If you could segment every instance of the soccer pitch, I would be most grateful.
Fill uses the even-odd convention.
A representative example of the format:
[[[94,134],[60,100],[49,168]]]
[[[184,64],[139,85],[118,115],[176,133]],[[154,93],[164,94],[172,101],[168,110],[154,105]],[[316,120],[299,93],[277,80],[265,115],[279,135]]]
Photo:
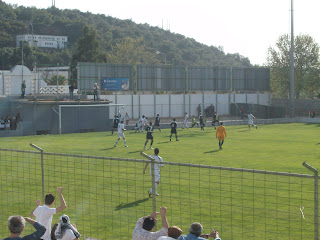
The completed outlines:
[[[206,233],[212,228],[218,229],[223,239],[270,239],[269,233],[276,233],[280,239],[312,239],[312,210],[306,207],[313,204],[312,181],[298,180],[278,177],[270,178],[240,174],[229,172],[219,173],[203,170],[165,165],[161,173],[161,182],[159,189],[158,206],[164,205],[168,207],[169,225],[178,225],[187,233],[190,223],[197,221],[203,223]],[[159,148],[161,157],[166,162],[186,163],[304,174],[313,174],[301,165],[306,161],[315,168],[319,168],[320,145],[319,132],[320,124],[276,124],[274,125],[259,125],[257,130],[253,128],[249,131],[247,126],[226,126],[227,134],[223,150],[219,150],[218,142],[215,136],[215,129],[207,126],[203,132],[198,128],[178,130],[179,141],[169,141],[170,129],[154,130],[154,141],[153,148]],[[57,159],[48,157],[45,162],[50,165],[50,171],[54,172],[54,179],[50,179],[49,189],[53,192],[57,185],[62,185],[66,190],[64,194],[68,205],[66,212],[84,234],[106,240],[120,232],[116,239],[130,239],[137,218],[152,212],[152,202],[146,194],[151,185],[149,173],[142,175],[143,163],[106,163],[102,160],[91,161],[70,159],[63,164],[70,166],[65,170],[56,164]],[[136,159],[144,159],[140,154],[144,145],[146,133],[125,132],[128,148],[124,147],[123,140],[120,140],[116,148],[113,147],[117,137],[116,132],[112,137],[111,132],[53,135],[4,138],[0,148],[19,149],[35,151],[29,146],[31,142],[49,152]],[[33,201],[41,195],[41,185],[30,189],[26,182],[25,190],[20,190],[27,198],[14,204],[7,203],[13,194],[10,188],[16,188],[14,183],[3,188],[1,203],[3,220],[12,213],[18,214],[15,208],[21,209],[20,214],[29,214],[34,206]],[[29,166],[28,159],[20,163],[28,170],[29,174],[39,174],[39,168],[31,170],[33,165]],[[296,221],[289,220],[289,229],[284,219],[289,218],[286,211],[288,207]],[[299,208],[301,203],[305,203],[305,213],[306,219],[302,219]],[[278,196],[276,205],[268,200],[274,195]],[[298,189],[291,189],[297,182],[305,187]],[[8,181],[8,177],[0,180],[3,187]],[[3,223],[0,231],[2,235],[6,230]],[[146,150],[146,154],[153,155],[153,150]],[[83,170],[84,166],[92,172],[89,174]],[[15,153],[9,155],[15,163]],[[4,175],[5,168],[1,168],[1,176]],[[273,179],[277,187],[273,192]],[[274,226],[278,229],[270,229],[269,224]],[[289,192],[287,190],[286,181],[289,182]],[[107,230],[106,226],[112,226],[112,230]],[[37,192],[30,194],[29,189]],[[219,218],[229,221],[220,222]],[[234,233],[240,232],[240,237]],[[97,226],[98,232],[93,231]],[[208,226],[209,222],[215,226]],[[93,209],[98,209],[97,214]],[[295,230],[300,227],[301,231]]]

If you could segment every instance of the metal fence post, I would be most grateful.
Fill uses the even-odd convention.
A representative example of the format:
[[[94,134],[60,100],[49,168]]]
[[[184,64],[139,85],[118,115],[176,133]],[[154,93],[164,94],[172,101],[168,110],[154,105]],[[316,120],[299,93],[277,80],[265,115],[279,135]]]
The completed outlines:
[[[44,166],[43,153],[43,149],[37,146],[32,143],[30,143],[30,146],[40,151],[41,157],[41,165],[42,181],[42,198],[44,202],[45,196],[45,190],[44,175]]]
[[[140,152],[140,154],[150,160],[151,168],[152,187],[152,194],[153,202],[152,200],[153,206],[153,211],[154,213],[157,209],[156,202],[157,204],[156,199],[156,194],[155,183],[155,179],[154,166],[155,162],[154,158],[153,158],[145,153],[144,152]],[[156,225],[155,226],[155,230],[157,230],[157,225]],[[156,221],[155,223],[156,224]]]
[[[318,178],[319,180],[318,170],[314,168],[310,165],[306,163],[306,160],[302,165],[314,173],[314,238],[315,240],[319,240],[319,216],[318,199]]]

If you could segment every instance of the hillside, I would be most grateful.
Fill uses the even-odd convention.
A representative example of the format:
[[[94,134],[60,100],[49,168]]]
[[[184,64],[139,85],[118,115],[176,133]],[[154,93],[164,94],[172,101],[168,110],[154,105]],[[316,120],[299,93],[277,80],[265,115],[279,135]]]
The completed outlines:
[[[237,53],[231,54],[226,54],[219,48],[202,44],[190,38],[164,30],[158,27],[153,27],[147,24],[137,24],[130,20],[121,20],[108,16],[75,10],[61,10],[53,7],[46,9],[38,9],[34,7],[26,7],[14,5],[8,5],[0,0],[0,45],[4,68],[8,69],[17,64],[21,64],[21,48],[15,48],[15,39],[17,34],[25,34],[56,35],[68,36],[68,48],[63,50],[46,50],[28,46],[24,46],[24,62],[29,68],[33,68],[35,62],[48,65],[54,65],[58,63],[62,65],[70,64],[72,56],[77,50],[77,42],[83,35],[83,29],[85,25],[92,29],[96,29],[96,35],[101,51],[107,57],[101,58],[101,61],[113,63],[108,61],[111,51],[116,44],[127,38],[135,40],[140,39],[139,44],[143,45],[144,50],[150,54],[155,55],[156,62],[143,62],[147,64],[155,63],[164,64],[163,58],[156,56],[156,50],[166,54],[166,63],[177,65],[193,65],[223,67],[251,67],[249,59],[242,56]]]

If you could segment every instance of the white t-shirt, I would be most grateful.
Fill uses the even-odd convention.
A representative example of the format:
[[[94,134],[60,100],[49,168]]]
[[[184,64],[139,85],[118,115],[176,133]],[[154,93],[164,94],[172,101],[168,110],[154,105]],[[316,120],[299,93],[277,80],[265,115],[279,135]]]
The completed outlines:
[[[118,134],[122,134],[123,133],[124,125],[123,123],[119,123],[118,126]]]
[[[184,122],[187,122],[188,120],[188,114],[186,114],[185,117]]]
[[[252,124],[253,123],[253,119],[256,118],[250,113],[249,115],[248,113],[248,118],[249,124]]]
[[[49,208],[48,206],[44,205],[43,206],[39,206],[35,209],[33,213],[36,217],[36,221],[43,225],[46,229],[46,230],[45,234],[41,237],[41,239],[46,240],[51,240],[51,235],[50,237],[51,231],[52,217],[55,213],[56,215],[56,208]]]
[[[72,240],[76,239],[76,237],[71,229],[66,229],[64,233],[62,238],[60,239],[63,240]],[[56,233],[58,229],[54,232]]]
[[[155,163],[154,166],[154,171],[155,175],[160,175],[160,166],[163,167],[163,164],[157,163]],[[156,155],[153,155],[150,157],[154,158],[155,161],[163,162],[162,158],[161,157]],[[150,166],[150,175],[152,175],[151,168],[151,163]]]
[[[162,236],[157,239],[159,240],[177,240],[168,236]]]

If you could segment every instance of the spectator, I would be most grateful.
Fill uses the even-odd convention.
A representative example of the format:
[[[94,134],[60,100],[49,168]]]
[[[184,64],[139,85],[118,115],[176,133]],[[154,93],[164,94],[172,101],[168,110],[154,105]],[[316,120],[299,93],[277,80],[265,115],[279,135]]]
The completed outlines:
[[[24,79],[21,85],[21,99],[24,99],[25,97],[26,82]]]
[[[10,130],[11,122],[11,117],[9,116],[7,116],[5,122],[5,130]]]
[[[62,187],[58,187],[57,190],[60,200],[60,206],[57,208],[51,208],[55,201],[55,198],[53,194],[47,194],[45,197],[45,204],[42,206],[39,205],[41,204],[40,200],[36,200],[37,207],[31,212],[30,216],[33,217],[35,216],[37,221],[41,224],[45,226],[46,230],[46,231],[42,238],[44,240],[51,240],[51,235],[50,237],[51,230],[52,216],[55,214],[60,212],[66,208],[66,203],[63,197],[62,192]]]
[[[156,240],[161,236],[166,236],[168,231],[168,227],[169,225],[166,216],[167,208],[165,207],[160,207],[160,212],[162,220],[162,227],[159,231],[155,232],[151,232],[155,224],[155,220],[157,222],[156,215],[160,213],[154,212],[150,215],[145,217],[139,218],[136,224],[135,228],[133,232],[132,240]]]
[[[10,232],[10,236],[2,240],[17,240],[21,239],[26,240],[39,240],[41,236],[42,237],[46,230],[45,227],[40,224],[32,219],[31,219],[27,217],[23,217],[18,215],[14,216],[10,216],[8,220],[8,227]],[[29,235],[25,236],[21,238],[20,236],[25,227],[25,223],[26,221],[33,225],[36,230],[35,232]]]
[[[69,87],[69,90],[70,100],[73,100],[73,97],[74,87],[72,83]]]
[[[127,126],[129,123],[129,119],[130,119],[127,111],[125,115],[126,116],[124,116],[126,124]]]
[[[203,228],[201,224],[197,222],[196,222],[192,224],[191,224],[188,235],[183,235],[179,237],[179,240],[200,240],[212,238],[216,240],[221,240],[219,237],[219,233],[215,230],[211,230],[213,231],[209,234],[202,234],[202,232]]]
[[[99,98],[99,87],[97,83],[95,83],[93,88],[94,96],[94,101],[96,101],[96,97],[98,102]]]
[[[4,130],[5,128],[5,119],[4,121],[3,116],[0,120],[0,130]]]
[[[244,117],[244,108],[242,105],[240,108],[240,114],[242,120]]]
[[[62,215],[59,219],[59,223],[54,225],[53,229],[52,227],[51,239],[54,240],[58,239],[65,240],[78,240],[81,236],[79,232],[77,230],[75,225],[74,224],[70,224],[70,220],[68,216],[66,215]]]
[[[169,227],[168,232],[168,236],[162,236],[157,240],[174,240],[179,238],[183,231],[178,227],[176,226],[171,226],[173,227]]]

